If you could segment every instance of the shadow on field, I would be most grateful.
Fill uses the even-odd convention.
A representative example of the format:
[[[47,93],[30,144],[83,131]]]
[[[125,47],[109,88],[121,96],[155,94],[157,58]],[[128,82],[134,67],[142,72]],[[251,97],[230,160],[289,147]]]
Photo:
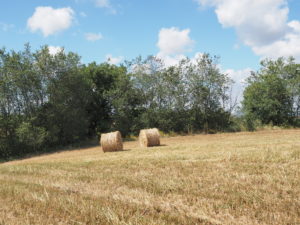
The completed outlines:
[[[106,154],[113,153],[119,153],[131,151],[133,149],[124,149],[122,150],[116,151],[112,151],[102,152]],[[101,150],[103,151],[102,148]]]
[[[46,156],[55,153],[57,153],[69,151],[83,150],[88,149],[92,147],[97,147],[102,148],[100,147],[98,138],[93,138],[82,142],[66,146],[58,146],[54,148],[50,148],[43,151],[32,153],[26,154],[19,156],[12,157],[7,159],[2,159],[1,158],[0,163],[13,162],[11,161],[23,160],[35,157],[42,156]],[[135,148],[127,148],[120,151],[104,152],[105,154],[110,153],[114,153],[121,152],[119,153],[131,151]],[[169,146],[165,144],[160,144],[162,145],[148,147],[145,149],[149,150],[161,147]],[[135,138],[123,138],[124,143],[125,142],[130,142],[138,140]],[[99,150],[102,151],[102,150],[103,149]]]
[[[168,146],[169,145],[164,144],[160,144],[162,145],[157,146],[143,147],[145,149],[149,149],[150,150],[156,148]]]
[[[46,149],[43,151],[30,153],[18,156],[11,157],[7,159],[2,159],[1,158],[0,163],[10,162],[12,161],[23,160],[39,156],[46,156],[55,153],[57,153],[69,151],[84,150],[93,147],[97,147],[98,145],[100,149],[100,147],[98,138],[95,138],[77,143],[71,145],[65,146],[58,146],[51,148]]]

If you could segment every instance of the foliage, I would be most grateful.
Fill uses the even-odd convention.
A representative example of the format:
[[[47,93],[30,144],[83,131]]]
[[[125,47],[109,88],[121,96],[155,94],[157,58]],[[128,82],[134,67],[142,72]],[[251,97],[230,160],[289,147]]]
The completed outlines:
[[[270,60],[265,60],[261,62],[262,68],[257,73],[253,73],[248,79],[248,85],[244,92],[243,109],[245,113],[245,117],[248,122],[249,130],[254,128],[251,121],[260,120],[262,124],[270,124],[279,126],[286,125],[296,125],[297,118],[299,117],[300,101],[299,103],[300,93],[300,73],[297,72],[300,66],[295,63],[293,57],[286,60],[284,58],[280,58],[274,61]]]
[[[0,158],[7,158],[13,156],[21,156],[29,153],[46,151],[51,148],[77,143],[109,131],[119,130],[124,137],[138,134],[139,129],[156,127],[165,132],[189,133],[194,132],[214,133],[218,131],[236,130],[233,125],[231,115],[229,90],[232,82],[226,74],[221,73],[217,66],[219,58],[204,54],[196,60],[184,59],[178,65],[169,67],[161,60],[151,56],[144,60],[140,57],[123,65],[117,66],[106,63],[98,64],[94,62],[87,65],[81,64],[79,56],[75,53],[62,50],[54,55],[50,53],[48,47],[44,46],[33,52],[27,43],[24,50],[19,52],[0,50]],[[291,85],[291,89],[297,94]]]
[[[90,63],[89,65],[85,66],[81,69],[82,76],[84,77],[87,82],[89,86],[89,93],[91,98],[88,104],[86,109],[89,123],[89,136],[93,136],[98,133],[106,131],[110,129],[110,124],[112,123],[112,119],[110,115],[111,109],[111,105],[106,95],[107,92],[113,88],[117,77],[124,74],[124,70],[116,66],[105,63],[98,65],[95,63]]]
[[[228,126],[230,113],[227,109],[229,97],[228,89],[232,82],[226,74],[222,74],[217,67],[218,57],[212,57],[208,54],[204,54],[194,62],[188,59],[182,60],[178,66],[166,67],[161,60],[154,57],[150,57],[143,61],[139,58],[136,61],[132,62],[130,71],[132,72],[134,86],[142,92],[143,104],[145,109],[142,115],[142,121],[145,127],[157,127],[166,132],[174,131],[177,132],[188,132],[192,130],[198,131],[203,130],[208,133],[211,130],[223,130]]]
[[[42,147],[44,143],[47,136],[47,133],[43,127],[38,127],[34,126],[29,122],[22,122],[16,130],[17,141],[18,140],[20,144],[20,146],[21,146],[28,151],[32,151],[34,152]]]
[[[86,106],[90,100],[89,93],[89,86],[80,72],[81,65],[79,56],[74,53],[66,53],[62,51],[55,55],[50,54],[47,45],[34,53],[32,53],[27,43],[24,50],[19,52],[7,52],[4,48],[0,53],[0,108],[1,112],[0,123],[1,138],[0,157],[5,157],[22,155],[27,153],[34,152],[43,151],[49,147],[64,145],[85,139],[87,135],[88,126]]]

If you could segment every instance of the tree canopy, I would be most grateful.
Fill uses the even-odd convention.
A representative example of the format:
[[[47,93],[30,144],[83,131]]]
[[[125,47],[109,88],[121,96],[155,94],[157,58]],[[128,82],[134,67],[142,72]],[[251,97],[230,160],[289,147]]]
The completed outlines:
[[[243,109],[248,120],[260,120],[264,124],[270,124],[282,126],[283,125],[290,125],[295,126],[299,123],[300,97],[300,70],[299,72],[300,65],[295,63],[293,58],[286,59],[282,58],[275,60],[265,60],[261,62],[261,68],[257,73],[253,73],[247,80],[248,85],[244,92]]]

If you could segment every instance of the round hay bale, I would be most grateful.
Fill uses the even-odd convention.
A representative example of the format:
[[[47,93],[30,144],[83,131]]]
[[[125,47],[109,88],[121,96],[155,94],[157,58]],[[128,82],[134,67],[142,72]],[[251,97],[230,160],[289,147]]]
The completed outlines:
[[[141,130],[139,134],[139,138],[140,146],[143,147],[159,146],[160,144],[160,137],[159,130],[157,128],[154,128],[150,129],[145,129]]]
[[[101,134],[101,139],[100,143],[102,147],[103,152],[121,151],[123,150],[123,144],[121,135],[122,134],[118,131],[109,133]]]

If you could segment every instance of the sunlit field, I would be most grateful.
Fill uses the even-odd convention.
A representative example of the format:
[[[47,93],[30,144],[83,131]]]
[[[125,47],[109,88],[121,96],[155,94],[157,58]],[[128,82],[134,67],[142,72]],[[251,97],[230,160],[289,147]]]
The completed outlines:
[[[250,133],[243,133],[166,137],[161,139],[162,147],[140,148],[137,142],[125,142],[125,152],[103,153],[100,146],[90,148],[67,151],[0,164],[0,224],[113,224],[151,224],[155,225],[174,224],[300,224],[300,130],[272,130]]]

